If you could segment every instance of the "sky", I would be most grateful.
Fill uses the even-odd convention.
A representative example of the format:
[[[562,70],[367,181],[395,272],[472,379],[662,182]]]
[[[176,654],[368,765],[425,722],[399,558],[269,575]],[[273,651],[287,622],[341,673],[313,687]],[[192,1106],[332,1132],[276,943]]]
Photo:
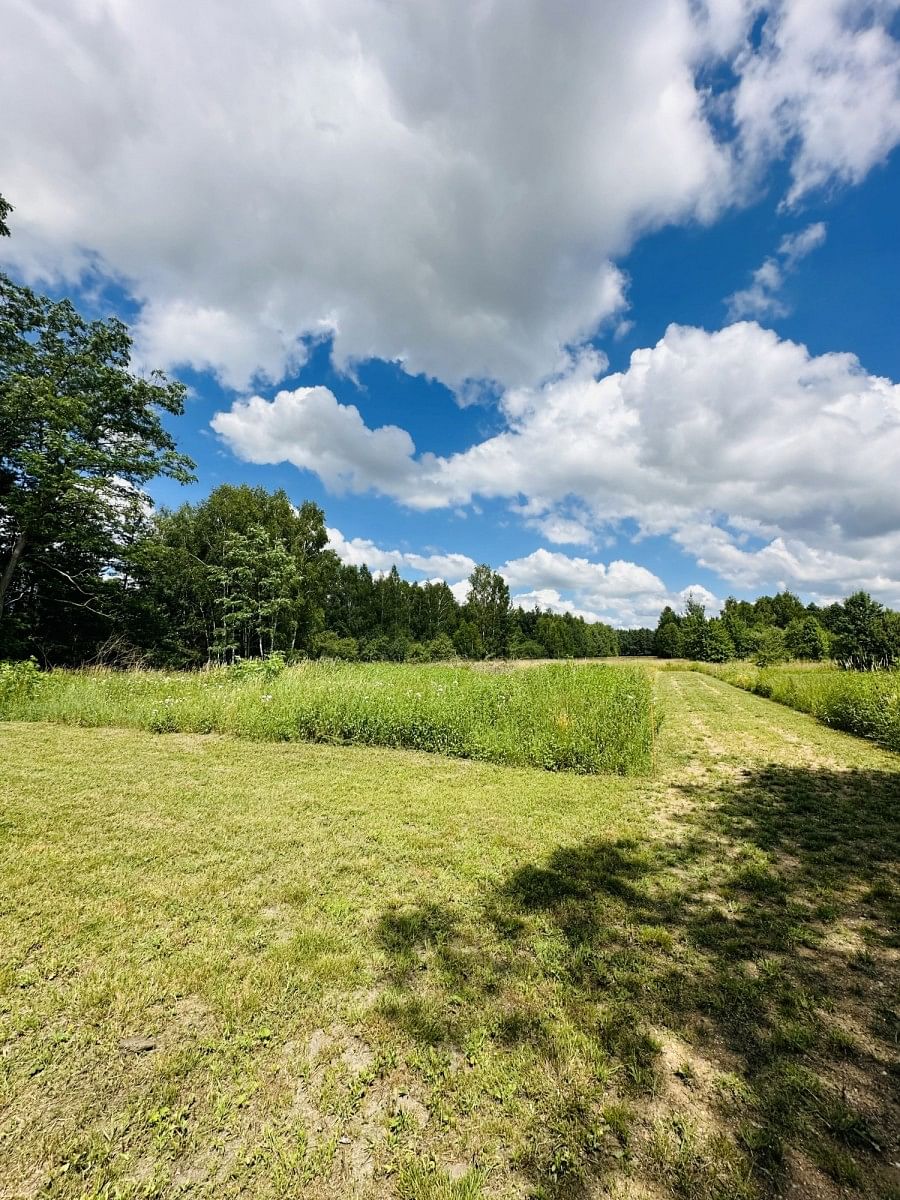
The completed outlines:
[[[195,485],[150,484],[158,505],[199,500],[221,482],[258,484],[323,506],[333,548],[344,560],[422,580],[445,578],[461,598],[476,562],[502,570],[517,602],[632,626],[655,623],[660,609],[693,593],[714,613],[724,598],[788,589],[822,604],[861,588],[900,608],[900,0],[640,0],[455,0],[192,0],[0,0],[0,190],[15,207],[0,264],[12,276],[133,328],[136,370],[162,369],[189,385],[185,412],[169,428],[198,466]]]

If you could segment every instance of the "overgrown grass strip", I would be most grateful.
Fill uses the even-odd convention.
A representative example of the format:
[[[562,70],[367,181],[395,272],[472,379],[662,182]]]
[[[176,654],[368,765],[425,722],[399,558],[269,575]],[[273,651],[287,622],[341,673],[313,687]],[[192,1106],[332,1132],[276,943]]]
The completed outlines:
[[[86,726],[117,726],[161,732],[228,733],[264,741],[299,740],[406,748],[514,765],[582,773],[641,774],[650,770],[655,719],[650,678],[639,669],[599,665],[558,664],[493,673],[465,667],[319,663],[303,664],[275,674],[218,669],[191,673],[98,670],[35,672],[25,680],[10,670],[5,686],[0,680],[0,716],[7,719],[38,720]]]

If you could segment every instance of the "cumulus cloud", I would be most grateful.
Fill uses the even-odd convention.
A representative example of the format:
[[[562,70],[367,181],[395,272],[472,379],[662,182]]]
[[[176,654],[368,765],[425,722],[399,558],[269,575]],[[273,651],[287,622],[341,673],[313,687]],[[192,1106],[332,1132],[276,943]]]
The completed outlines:
[[[467,380],[497,380],[505,387],[530,385],[559,369],[565,347],[579,344],[605,320],[621,322],[627,282],[615,263],[642,233],[672,222],[707,221],[746,196],[772,157],[791,161],[791,201],[834,179],[856,181],[888,152],[898,138],[897,45],[887,29],[895,4],[876,0],[865,23],[851,0],[652,0],[567,6],[544,0],[403,0],[385,5],[363,0],[289,2],[77,0],[64,4],[11,2],[6,8],[0,55],[0,140],[4,191],[17,206],[15,236],[2,252],[30,280],[112,277],[139,305],[136,331],[141,358],[153,365],[213,369],[227,385],[244,391],[256,375],[275,385],[304,358],[305,339],[331,335],[339,367],[374,355],[434,376],[465,393]],[[729,92],[712,97],[702,80],[724,62],[736,81]],[[750,41],[752,22],[762,8],[768,13],[761,41]]]
[[[396,489],[412,471],[413,441],[407,432],[396,426],[368,429],[355,405],[341,405],[327,387],[318,386],[278,392],[271,402],[257,396],[234,403],[230,410],[217,413],[211,422],[213,429],[247,461],[260,464],[288,461],[299,468],[314,470],[332,490]]]
[[[861,5],[858,0],[785,0],[768,8],[758,49],[744,48],[738,56],[739,83],[735,94],[733,114],[741,133],[741,150],[749,162],[770,160],[793,146],[790,168],[792,182],[785,202],[790,206],[799,202],[813,190],[831,182],[856,183],[887,156],[900,140],[900,46],[889,30],[898,10],[897,0],[877,0]]]
[[[511,390],[500,401],[506,427],[498,434],[452,456],[417,455],[400,430],[389,435],[387,456],[350,454],[345,443],[365,446],[382,431],[367,431],[357,411],[330,399],[325,406],[335,428],[353,430],[337,450],[320,446],[321,428],[307,434],[258,397],[250,410],[237,404],[217,426],[237,454],[258,455],[260,431],[265,430],[267,461],[294,461],[362,491],[369,487],[417,509],[465,505],[477,497],[506,499],[527,519],[566,520],[574,505],[581,521],[600,533],[634,521],[641,535],[666,535],[724,579],[750,587],[784,584],[809,591],[867,586],[893,603],[900,597],[900,582],[878,565],[897,561],[900,550],[900,493],[896,485],[896,465],[900,458],[900,385],[866,373],[853,354],[810,355],[806,348],[748,321],[715,332],[671,325],[656,346],[635,351],[625,372],[607,373],[603,357],[586,353],[572,363],[568,373],[538,388]],[[556,587],[549,558],[539,579],[516,578],[516,588]]]
[[[795,233],[785,235],[781,240],[776,255],[766,259],[762,265],[753,272],[751,283],[748,287],[732,294],[726,301],[730,319],[737,320],[748,317],[764,318],[786,315],[789,309],[779,294],[785,279],[810,252],[824,243],[827,230],[824,222],[816,222]]]
[[[426,576],[434,581],[439,579],[452,584],[467,581],[476,565],[475,561],[467,555],[459,553],[435,553],[423,554],[405,551],[383,549],[371,540],[362,538],[346,538],[339,529],[330,526],[327,530],[330,547],[344,563],[356,566],[368,566],[370,570],[385,572],[390,570],[392,566]]]

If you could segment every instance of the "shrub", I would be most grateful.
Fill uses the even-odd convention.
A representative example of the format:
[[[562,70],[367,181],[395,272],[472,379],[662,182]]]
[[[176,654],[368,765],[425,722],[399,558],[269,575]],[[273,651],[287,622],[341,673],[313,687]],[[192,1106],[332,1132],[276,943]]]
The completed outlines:
[[[784,637],[787,654],[792,658],[813,661],[820,661],[827,658],[829,653],[829,634],[814,616],[808,616],[795,618],[787,626]]]
[[[391,643],[387,637],[383,635],[362,642],[358,655],[363,662],[376,662],[389,660],[390,656]]]
[[[724,623],[720,619],[716,618],[709,621],[706,633],[705,657],[708,662],[726,662],[735,656],[734,644]]]
[[[456,657],[456,650],[452,640],[447,633],[441,632],[433,639],[428,644],[428,658],[432,661],[444,661],[452,659]]]
[[[230,667],[226,668],[236,679],[253,679],[272,680],[278,677],[288,666],[284,652],[276,651],[262,658],[256,658],[243,660],[238,658]]]
[[[359,647],[356,639],[352,637],[341,637],[330,630],[316,635],[313,641],[313,647],[314,655],[319,658],[329,658],[341,661],[356,661],[359,657]]]

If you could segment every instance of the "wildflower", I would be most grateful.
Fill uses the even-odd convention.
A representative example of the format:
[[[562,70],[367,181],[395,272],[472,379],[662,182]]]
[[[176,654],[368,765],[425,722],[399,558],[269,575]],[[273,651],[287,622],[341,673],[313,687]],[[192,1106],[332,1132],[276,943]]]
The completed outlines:
[[[270,702],[273,698],[272,694],[265,694],[261,696],[261,700],[264,704]]]

